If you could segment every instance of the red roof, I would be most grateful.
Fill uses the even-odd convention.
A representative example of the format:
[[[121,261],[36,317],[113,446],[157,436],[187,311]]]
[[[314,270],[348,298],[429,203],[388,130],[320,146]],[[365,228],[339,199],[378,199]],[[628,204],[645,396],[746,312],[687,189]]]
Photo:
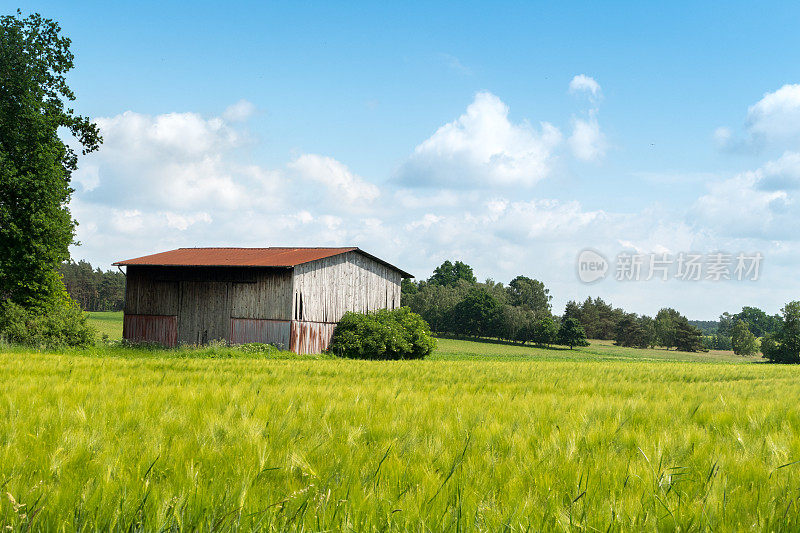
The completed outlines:
[[[355,247],[325,248],[299,248],[271,247],[269,248],[183,248],[112,263],[116,266],[140,265],[159,266],[199,266],[254,267],[290,267],[354,251],[358,252],[401,273],[403,277],[414,277],[409,274],[390,264]]]

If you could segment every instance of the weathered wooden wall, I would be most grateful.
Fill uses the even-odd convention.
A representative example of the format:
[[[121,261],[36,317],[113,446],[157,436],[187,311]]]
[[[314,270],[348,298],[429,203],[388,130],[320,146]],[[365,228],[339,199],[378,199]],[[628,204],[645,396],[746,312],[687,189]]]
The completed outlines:
[[[135,342],[142,342],[155,343],[170,347],[176,346],[177,342],[177,316],[139,315],[125,314],[123,322],[123,338]]]
[[[291,350],[299,354],[311,354],[320,353],[324,351],[328,348],[336,323],[297,321],[292,320],[291,323],[291,338],[289,346]]]
[[[295,267],[292,302],[292,316],[293,320],[336,323],[346,311],[364,312],[382,309],[393,309],[400,306],[401,281],[400,273],[357,252],[347,253],[301,265]]]
[[[291,321],[232,318],[230,320],[230,335],[229,339],[232,344],[241,344],[257,342],[260,343],[272,344],[283,349],[289,349],[291,341],[290,338],[290,327]]]
[[[125,316],[172,316],[177,324],[177,342],[187,344],[205,344],[214,340],[238,342],[262,342],[289,345],[289,322],[291,315],[292,270],[288,269],[217,267],[159,267],[129,266],[127,273]],[[131,334],[136,331],[136,338],[124,334],[124,338],[132,340],[164,343],[160,334],[155,338],[143,338],[142,327],[134,328],[132,321]],[[244,330],[241,325],[234,330],[235,319],[245,319],[249,321]],[[274,320],[284,321],[284,326],[272,327]],[[150,327],[151,335],[156,335]]]
[[[347,311],[364,312],[400,307],[401,277],[399,272],[357,252],[348,253],[296,266],[294,270],[292,297],[292,320],[290,349],[298,353],[319,353],[328,347],[335,325]]]

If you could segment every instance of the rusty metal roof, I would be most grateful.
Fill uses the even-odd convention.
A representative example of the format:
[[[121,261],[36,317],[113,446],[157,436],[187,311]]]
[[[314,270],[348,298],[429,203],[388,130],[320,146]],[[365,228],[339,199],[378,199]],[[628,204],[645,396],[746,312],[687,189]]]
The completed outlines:
[[[413,277],[412,275],[356,247],[320,248],[308,248],[271,247],[267,248],[182,248],[112,263],[116,266],[142,265],[155,266],[256,267],[292,267],[349,252],[357,252],[399,272],[404,277]]]

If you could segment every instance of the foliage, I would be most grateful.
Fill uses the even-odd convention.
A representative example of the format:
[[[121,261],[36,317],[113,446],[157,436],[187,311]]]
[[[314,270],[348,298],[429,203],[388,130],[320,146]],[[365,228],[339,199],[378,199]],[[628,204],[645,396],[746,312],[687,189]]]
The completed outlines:
[[[712,336],[718,333],[719,321],[690,320],[689,323],[698,329],[702,332],[704,336]]]
[[[677,346],[676,333],[677,322],[681,317],[680,313],[674,309],[670,308],[662,308],[657,314],[654,320],[654,340],[657,345],[663,346],[669,348],[673,348]]]
[[[533,312],[537,316],[549,316],[551,313],[551,308],[550,301],[553,299],[548,290],[542,282],[525,276],[520,275],[513,279],[506,288],[510,304],[514,306],[521,307]]]
[[[730,336],[726,336],[718,333],[716,333],[708,337],[707,348],[711,349],[720,350],[732,350],[732,341]]]
[[[781,320],[780,315],[768,315],[760,308],[744,306],[740,312],[733,315],[727,312],[720,316],[718,332],[723,335],[732,336],[734,326],[741,320],[746,324],[751,333],[756,337],[762,337],[770,333],[776,332],[780,326]]]
[[[361,359],[421,359],[430,354],[435,347],[435,340],[431,337],[429,325],[418,315],[406,307],[393,310],[381,310],[365,314],[349,312],[344,315],[335,328],[328,351],[336,356]]]
[[[679,316],[673,323],[674,331],[672,335],[675,344],[674,345],[677,350],[689,352],[697,352],[705,350],[702,340],[702,332],[698,329],[690,325],[685,317]]]
[[[752,355],[758,352],[758,346],[756,338],[748,328],[747,323],[740,319],[736,323],[732,331],[731,343],[734,354],[739,355]]]
[[[550,292],[540,281],[519,275],[507,286],[489,279],[482,283],[476,283],[471,267],[462,263],[446,261],[429,280],[416,283],[408,281],[403,284],[403,302],[427,321],[433,331],[440,333],[495,338],[515,342],[535,342],[541,344],[551,344],[555,342],[554,323],[550,310]]]
[[[800,529],[795,487],[800,486],[800,469],[790,463],[800,456],[800,414],[795,399],[800,393],[800,367],[741,364],[659,362],[630,364],[652,351],[601,345],[608,353],[629,354],[616,360],[576,360],[595,347],[559,351],[479,342],[441,340],[441,348],[453,358],[393,363],[358,361],[256,358],[182,358],[172,351],[106,358],[100,348],[91,348],[93,356],[13,352],[0,355],[2,402],[0,461],[4,474],[0,521],[10,531],[347,531],[559,531],[791,531]],[[651,350],[666,357],[687,357],[676,351]],[[540,361],[542,355],[572,359]]]
[[[73,261],[62,263],[59,270],[67,291],[72,298],[76,300],[85,311],[118,311],[123,309],[125,296],[125,275],[118,271],[109,270],[104,272],[99,268],[93,269],[90,263],[82,260],[77,263]]]
[[[435,269],[432,276],[428,279],[428,283],[433,285],[450,286],[456,286],[461,280],[471,283],[475,283],[476,279],[470,266],[460,261],[451,262],[447,260]]]
[[[61,298],[50,300],[28,308],[10,301],[0,302],[0,336],[8,342],[34,347],[57,348],[68,346],[89,346],[95,342],[95,331],[87,325],[85,315],[76,302],[69,297],[66,293],[62,293]]]
[[[800,301],[793,301],[786,304],[782,310],[782,317],[780,325],[776,332],[767,334],[762,340],[761,349],[763,356],[773,362],[780,363],[788,363],[795,364],[800,363]]]
[[[479,337],[484,337],[497,332],[496,326],[499,316],[501,306],[485,287],[476,287],[470,289],[461,301],[457,303],[453,310],[454,329],[456,333]]]
[[[59,128],[69,131],[87,153],[97,149],[101,141],[97,127],[86,118],[77,115],[64,103],[76,99],[66,80],[66,75],[73,66],[73,56],[70,50],[70,40],[60,35],[59,25],[36,14],[23,18],[18,10],[17,15],[0,17],[0,301],[11,301],[29,308],[44,301],[58,299],[63,287],[56,271],[60,263],[69,258],[68,246],[73,243],[75,223],[67,206],[73,191],[70,187],[71,174],[77,169],[77,154],[59,137]]]
[[[57,267],[70,256],[68,248],[74,241],[75,223],[67,206],[73,191],[70,186],[71,175],[77,168],[77,154],[61,139],[60,130],[67,131],[75,137],[84,154],[96,150],[101,141],[97,126],[67,107],[66,103],[76,98],[65,78],[74,65],[69,40],[61,35],[58,24],[37,14],[23,18],[18,10],[17,15],[0,17],[0,305],[2,309],[3,335],[10,340],[27,344],[59,345],[63,343],[85,344],[92,337],[78,308],[66,294]]]
[[[561,345],[568,346],[572,349],[576,346],[588,346],[586,335],[580,323],[575,318],[568,318],[563,320],[557,334],[557,343]]]
[[[402,295],[402,302],[415,312],[421,315],[429,324],[431,329],[436,332],[449,332],[454,333],[456,329],[453,314],[456,304],[461,301],[471,286],[468,282],[462,281],[453,286],[445,286],[421,282],[416,292]]]
[[[548,315],[531,321],[532,327],[530,335],[525,339],[538,345],[543,346],[554,344],[557,342],[558,338],[559,327],[554,320],[553,317]]]
[[[672,308],[663,308],[658,313],[653,322],[654,344],[670,348],[675,348],[681,351],[696,352],[706,350],[703,340],[703,336],[700,330],[689,323],[688,319]]]
[[[616,334],[619,321],[623,318],[625,314],[623,310],[619,308],[613,308],[612,305],[606,302],[599,297],[595,298],[588,297],[585,301],[580,304],[574,301],[568,301],[563,318],[574,318],[580,322],[584,329],[588,338],[608,340],[614,339]]]
[[[643,348],[647,348],[653,345],[654,335],[652,319],[645,316],[639,317],[635,314],[632,313],[624,315],[622,319],[618,322],[615,337],[615,343],[620,346]]]

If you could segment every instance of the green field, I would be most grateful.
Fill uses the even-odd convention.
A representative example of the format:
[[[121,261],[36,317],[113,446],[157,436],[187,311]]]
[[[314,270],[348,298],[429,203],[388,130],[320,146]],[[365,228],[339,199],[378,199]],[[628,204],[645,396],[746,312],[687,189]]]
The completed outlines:
[[[89,323],[97,330],[98,336],[102,338],[103,335],[107,335],[109,340],[118,340],[122,339],[122,328],[123,312],[101,311],[99,312],[87,312]]]
[[[426,531],[465,530],[732,530],[787,531],[800,529],[800,405],[800,368],[756,363],[724,353],[696,355],[656,350],[631,350],[598,343],[581,350],[546,350],[489,343],[440,339],[437,354],[425,361],[373,362],[292,356],[213,358],[207,352],[143,351],[111,347],[57,354],[8,349],[0,357],[0,521],[9,531],[162,530],[413,530]]]

